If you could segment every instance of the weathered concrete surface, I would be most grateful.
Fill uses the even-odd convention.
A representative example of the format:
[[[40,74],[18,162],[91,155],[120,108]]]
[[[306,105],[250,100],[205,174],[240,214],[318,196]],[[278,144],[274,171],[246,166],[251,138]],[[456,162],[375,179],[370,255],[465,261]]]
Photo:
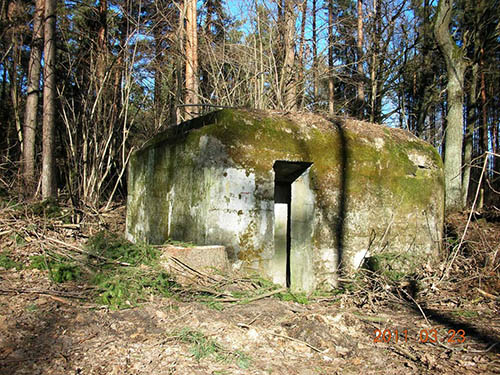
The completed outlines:
[[[296,114],[285,116],[271,112],[236,110],[222,110],[183,124],[159,135],[134,154],[129,165],[127,223],[127,237],[161,245],[168,238],[204,245],[224,245],[232,262],[249,272],[256,272],[281,284],[286,283],[287,254],[283,252],[283,227],[287,219],[279,216],[283,209],[275,200],[275,172],[272,168],[276,161],[312,162],[312,166],[291,181],[289,270],[291,289],[310,291],[316,288],[329,288],[337,282],[339,263],[348,273],[356,269],[366,256],[372,256],[378,265],[388,267],[393,272],[410,272],[437,254],[442,237],[444,190],[441,158],[433,147],[404,131],[358,121],[328,121],[319,116]]]
[[[199,272],[208,273],[218,272],[225,273],[229,272],[229,264],[225,247],[223,246],[203,246],[185,247],[169,245],[161,248],[162,253],[161,258],[161,263],[166,270],[178,276],[178,281],[184,284],[192,283],[197,277],[196,273],[191,273],[184,269],[170,259],[174,257],[186,265]]]

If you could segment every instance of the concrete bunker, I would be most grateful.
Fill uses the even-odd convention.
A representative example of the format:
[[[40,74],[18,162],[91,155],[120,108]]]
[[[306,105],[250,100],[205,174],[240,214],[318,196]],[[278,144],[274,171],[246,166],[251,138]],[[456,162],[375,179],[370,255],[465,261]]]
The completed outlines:
[[[248,273],[255,273],[296,291],[310,292],[315,289],[328,289],[336,285],[340,267],[346,274],[355,271],[366,257],[378,257],[379,263],[393,272],[409,272],[422,265],[438,253],[442,235],[444,211],[444,183],[441,158],[434,148],[405,131],[353,120],[329,120],[314,114],[285,115],[267,111],[225,109],[186,122],[157,135],[132,155],[129,165],[126,235],[130,240],[161,244],[168,239],[191,242],[198,245],[224,245],[233,267]]]

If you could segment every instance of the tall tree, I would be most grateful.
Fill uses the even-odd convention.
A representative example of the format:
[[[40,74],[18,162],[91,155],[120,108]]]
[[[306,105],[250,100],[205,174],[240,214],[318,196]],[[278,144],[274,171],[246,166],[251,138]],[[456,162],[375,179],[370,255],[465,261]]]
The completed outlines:
[[[318,59],[317,36],[317,0],[312,0],[312,48],[313,60],[312,67],[313,101],[314,105],[313,108],[315,108],[316,101],[318,100],[319,87],[318,78]]]
[[[107,15],[108,7],[107,0],[99,0],[98,7],[98,15],[97,38],[97,70],[96,68],[97,76],[97,82],[98,88],[102,88],[104,84],[106,70],[107,60],[107,38],[108,30]]]
[[[185,0],[184,2],[186,22],[185,23],[185,33],[186,37],[185,46],[185,56],[186,60],[185,65],[185,94],[186,114],[188,118],[193,117],[197,112],[197,108],[193,105],[198,103],[198,88],[199,84],[198,79],[198,45],[197,22],[197,4],[196,0]]]
[[[28,70],[27,95],[24,122],[23,131],[24,135],[23,140],[23,174],[26,194],[29,198],[33,195],[35,188],[35,145],[37,122],[40,82],[41,60],[43,44],[43,26],[44,0],[37,0],[35,10],[33,17],[33,35]]]
[[[300,35],[299,52],[298,56],[299,60],[298,83],[300,88],[299,92],[297,96],[297,108],[302,109],[304,104],[305,94],[305,84],[304,80],[305,72],[305,30],[307,15],[307,0],[302,0],[301,11],[301,26]]]
[[[365,101],[364,84],[364,73],[363,62],[364,58],[363,49],[364,38],[363,25],[363,5],[362,0],[357,0],[357,70],[358,74],[357,91],[357,99],[358,115],[360,118],[364,118],[364,105]]]
[[[9,50],[11,51],[10,56],[10,65],[8,69],[9,77],[11,102],[10,105],[11,116],[13,120],[16,139],[22,147],[22,128],[20,112],[21,92],[22,77],[23,73],[22,54],[24,31],[23,19],[24,9],[23,5],[21,1],[11,1],[8,5],[8,17],[10,24],[8,31],[10,42]],[[9,123],[7,134],[7,144],[10,145],[9,131],[11,123]]]
[[[453,6],[453,0],[439,0],[437,11],[434,22],[434,33],[440,49],[445,59],[447,72],[447,102],[448,112],[446,118],[447,125],[446,129],[445,142],[444,167],[446,196],[445,201],[445,206],[449,212],[462,209],[463,205],[462,196],[462,178],[461,174],[462,162],[463,128],[464,80],[467,63],[464,50],[456,43],[450,31],[450,24]]]
[[[462,179],[462,204],[465,208],[467,202],[470,178],[471,166],[473,150],[473,137],[477,114],[476,116],[477,102],[477,86],[479,65],[476,62],[472,67],[467,107],[467,124],[465,133],[464,144],[463,164],[464,164]]]
[[[285,0],[284,19],[284,56],[283,65],[281,69],[280,84],[283,110],[292,110],[296,108],[296,83],[294,75],[295,51],[295,23],[296,19],[295,10],[296,0]]]
[[[378,122],[380,119],[377,112],[377,106],[378,88],[379,84],[378,80],[379,62],[379,47],[381,28],[381,17],[380,0],[373,0],[373,16],[371,50],[371,55],[370,78],[371,82],[370,119],[371,122]]]
[[[55,181],[55,159],[54,155],[55,143],[54,131],[55,127],[55,108],[56,86],[56,71],[55,67],[56,57],[56,0],[45,0],[45,8],[44,12],[45,16],[44,37],[44,67],[43,74],[44,78],[43,97],[43,112],[42,165],[42,198],[45,199],[55,197],[57,192]]]
[[[335,110],[334,109],[334,55],[334,43],[333,24],[334,14],[333,0],[330,0],[328,4],[328,66],[329,70],[328,75],[328,109],[329,115],[333,115]]]

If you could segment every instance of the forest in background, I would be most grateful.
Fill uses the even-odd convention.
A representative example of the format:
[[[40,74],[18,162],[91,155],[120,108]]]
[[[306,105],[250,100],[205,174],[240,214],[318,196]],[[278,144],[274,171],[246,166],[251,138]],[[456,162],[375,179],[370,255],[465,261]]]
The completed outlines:
[[[311,111],[387,124],[407,130],[436,146],[444,158],[448,210],[462,209],[473,197],[484,169],[483,186],[485,201],[496,205],[500,185],[500,134],[500,4],[498,0],[329,0],[250,0],[234,1],[100,0],[96,1],[0,0],[0,189],[4,192],[17,191],[26,199],[64,198],[76,207],[104,208],[126,195],[126,167],[131,153],[153,134],[187,119],[224,106],[291,111]]]

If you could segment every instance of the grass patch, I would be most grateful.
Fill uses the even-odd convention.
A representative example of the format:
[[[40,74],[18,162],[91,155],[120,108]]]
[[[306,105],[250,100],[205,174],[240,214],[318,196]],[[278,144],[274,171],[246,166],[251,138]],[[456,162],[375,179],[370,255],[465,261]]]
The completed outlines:
[[[43,255],[30,256],[30,267],[36,269],[48,271],[50,279],[55,282],[60,283],[81,279],[82,273],[80,266],[74,261],[68,258],[59,255],[53,254],[49,252],[47,256]]]
[[[12,269],[21,270],[23,267],[22,263],[14,261],[11,257],[10,252],[7,250],[0,253],[0,267],[5,269],[7,270]]]
[[[146,244],[134,244],[120,236],[107,232],[101,232],[88,240],[86,247],[90,254],[98,256],[92,266],[93,274],[90,280],[91,284],[95,285],[97,293],[96,302],[107,305],[114,309],[121,309],[136,306],[150,295],[172,296],[171,290],[176,284],[162,268],[159,263],[160,251]],[[129,264],[129,266],[124,266],[115,262],[121,262]],[[108,259],[114,262],[107,262],[102,259]]]
[[[45,200],[28,205],[27,210],[32,212],[36,216],[43,217],[49,219],[57,219],[67,224],[71,222],[71,211],[60,206],[56,199],[47,199]]]
[[[38,310],[38,306],[35,304],[30,304],[28,305],[27,305],[25,309],[26,309],[27,312],[36,312]]]
[[[144,268],[136,267],[117,267],[114,269],[96,273],[91,281],[96,287],[97,294],[96,301],[101,304],[108,305],[112,309],[121,309],[136,306],[149,295],[153,295],[171,296],[171,289],[175,284],[166,273]]]
[[[135,244],[116,234],[108,232],[102,231],[87,240],[86,249],[90,254],[115,261],[127,263],[133,266],[137,266],[141,264],[150,265],[154,264],[159,258],[160,254],[159,250],[145,244]]]
[[[47,270],[51,279],[59,283],[76,280],[88,283],[94,287],[95,293],[94,298],[97,303],[106,305],[113,309],[122,309],[136,306],[152,295],[172,296],[171,290],[176,284],[159,264],[160,254],[159,250],[144,244],[134,244],[115,234],[107,232],[100,232],[88,240],[86,246],[87,256],[83,256],[77,260],[49,252],[45,255],[38,255],[30,257],[30,267],[42,270]]]
[[[456,311],[452,311],[451,314],[456,317],[462,318],[466,318],[470,319],[479,317],[479,313],[475,311],[469,310],[454,310]]]
[[[215,340],[206,336],[203,332],[184,327],[183,329],[173,334],[172,338],[175,338],[182,342],[191,344],[190,351],[191,355],[198,361],[204,358],[212,357],[219,361],[234,361],[239,368],[244,369],[248,369],[251,365],[252,360],[249,356],[240,350],[232,351],[226,349]]]
[[[214,298],[210,298],[206,299],[203,299],[201,302],[211,309],[219,311],[223,311],[225,307],[223,303],[219,302]]]
[[[301,292],[299,293],[293,293],[289,291],[281,293],[279,293],[275,296],[281,300],[284,301],[292,301],[297,303],[306,305],[310,303],[310,301],[306,293]]]
[[[188,328],[184,328],[175,335],[180,341],[186,343],[191,344],[190,352],[193,357],[198,361],[203,358],[213,355],[219,355],[220,357],[221,348],[215,340],[206,337],[202,332],[194,330]]]

